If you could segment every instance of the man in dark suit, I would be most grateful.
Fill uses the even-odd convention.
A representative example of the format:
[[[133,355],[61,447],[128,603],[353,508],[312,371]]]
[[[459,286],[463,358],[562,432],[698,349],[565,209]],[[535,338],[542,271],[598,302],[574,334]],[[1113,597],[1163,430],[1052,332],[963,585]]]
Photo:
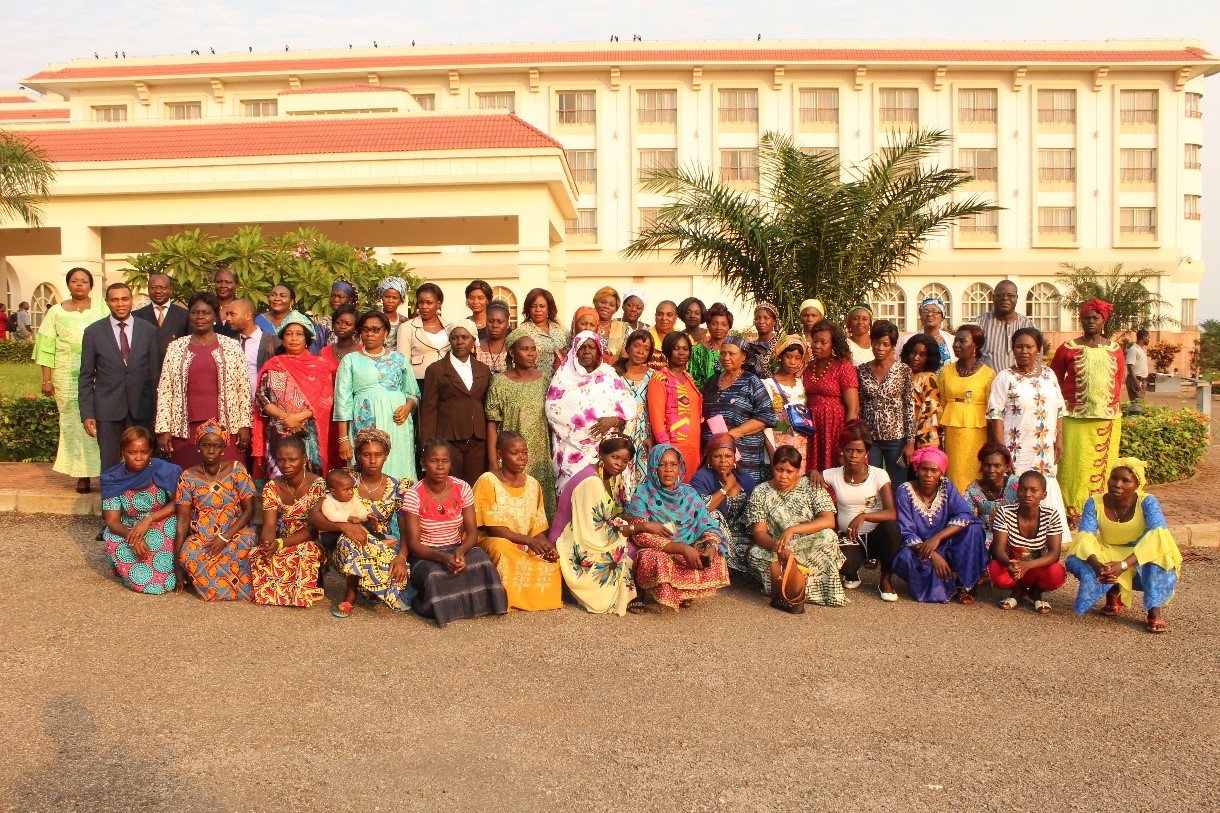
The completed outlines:
[[[112,315],[88,326],[83,333],[78,399],[82,422],[87,433],[98,440],[103,471],[120,462],[119,439],[126,428],[138,424],[150,427],[155,414],[155,402],[161,359],[154,326],[144,320],[132,318],[133,293],[125,283],[115,283],[107,287],[105,299]]]
[[[226,305],[222,305],[222,317],[233,333],[233,337],[239,341],[246,358],[251,381],[251,391],[252,395],[256,392],[258,371],[280,346],[280,341],[275,335],[262,331],[255,323],[254,303],[247,299],[237,299]]]
[[[172,282],[169,276],[164,274],[154,274],[149,277],[148,290],[151,303],[134,311],[133,316],[155,325],[160,358],[164,358],[169,343],[175,339],[185,336],[189,333],[189,314],[185,308],[172,302]]]

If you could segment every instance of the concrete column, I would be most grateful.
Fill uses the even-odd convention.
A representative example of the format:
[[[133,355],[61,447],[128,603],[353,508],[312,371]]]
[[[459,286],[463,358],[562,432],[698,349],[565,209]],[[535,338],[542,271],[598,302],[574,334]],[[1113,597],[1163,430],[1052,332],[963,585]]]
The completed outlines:
[[[518,246],[517,257],[521,304],[524,305],[524,294],[535,287],[550,290],[556,301],[560,322],[564,323],[564,281],[551,280],[551,229],[544,201],[541,197],[537,203],[518,212]]]
[[[89,226],[63,225],[60,229],[60,254],[62,271],[65,276],[70,269],[77,267],[85,268],[93,274],[95,291],[104,290],[104,262],[102,250],[100,231]]]

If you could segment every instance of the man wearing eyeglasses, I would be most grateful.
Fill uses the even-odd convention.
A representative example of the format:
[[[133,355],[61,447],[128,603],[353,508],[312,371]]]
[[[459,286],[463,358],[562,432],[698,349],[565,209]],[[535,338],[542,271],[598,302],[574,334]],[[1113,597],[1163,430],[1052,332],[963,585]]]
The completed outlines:
[[[1010,280],[1005,279],[996,285],[992,293],[992,310],[982,314],[974,321],[983,330],[985,338],[981,355],[982,362],[996,371],[1004,370],[1014,365],[1011,343],[1013,333],[1018,329],[1037,326],[1029,317],[1017,311],[1018,291],[1016,284]]]

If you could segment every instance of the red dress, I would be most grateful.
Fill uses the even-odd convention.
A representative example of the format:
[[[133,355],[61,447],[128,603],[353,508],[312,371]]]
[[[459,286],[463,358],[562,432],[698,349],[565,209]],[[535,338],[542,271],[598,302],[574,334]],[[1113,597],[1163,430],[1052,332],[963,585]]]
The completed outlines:
[[[842,397],[846,389],[858,389],[858,378],[856,369],[849,360],[835,359],[829,366],[825,373],[819,377],[815,375],[815,366],[812,362],[806,367],[803,377],[803,383],[808,409],[817,432],[808,439],[806,466],[806,471],[824,471],[839,465],[838,439],[843,429],[845,421],[845,409]]]

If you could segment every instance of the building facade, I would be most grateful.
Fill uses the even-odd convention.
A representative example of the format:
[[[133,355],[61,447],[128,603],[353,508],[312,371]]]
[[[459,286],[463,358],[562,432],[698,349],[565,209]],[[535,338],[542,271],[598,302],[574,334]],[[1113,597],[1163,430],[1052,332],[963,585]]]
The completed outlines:
[[[1202,81],[1220,65],[1197,41],[1075,43],[695,43],[454,47],[76,61],[46,68],[22,83],[44,97],[0,96],[0,124],[47,146],[62,170],[44,230],[0,227],[10,300],[61,292],[63,267],[88,263],[111,277],[147,240],[195,225],[217,234],[250,222],[272,230],[314,224],[331,236],[373,246],[412,265],[458,300],[468,279],[482,276],[513,303],[535,284],[552,289],[566,315],[604,284],[642,286],[653,298],[726,299],[716,281],[697,268],[674,266],[666,256],[628,262],[620,251],[666,201],[641,189],[640,178],[650,167],[698,162],[745,190],[757,185],[756,147],[762,132],[790,133],[804,149],[836,151],[846,167],[888,146],[893,133],[934,127],[955,137],[940,163],[968,169],[975,178],[962,193],[991,197],[1004,209],[959,225],[930,243],[923,261],[875,295],[876,312],[915,330],[918,301],[933,292],[948,300],[955,325],[988,308],[991,287],[1005,276],[1018,282],[1027,312],[1051,334],[1074,330],[1074,316],[1060,310],[1055,276],[1062,262],[1106,268],[1117,262],[1161,270],[1160,289],[1183,333],[1192,331],[1202,275]],[[523,147],[511,139],[481,143],[477,135],[507,117],[548,138]],[[368,142],[357,153],[338,151],[339,130],[310,146],[308,133],[357,121]],[[277,138],[279,155],[260,154],[261,129],[272,123],[297,135]],[[465,133],[457,156],[439,135],[446,128]],[[406,133],[423,127],[434,135],[411,146]],[[405,142],[377,138],[379,128],[399,134]],[[185,140],[198,143],[194,151],[166,147]],[[530,211],[516,210],[521,195],[532,199]]]

